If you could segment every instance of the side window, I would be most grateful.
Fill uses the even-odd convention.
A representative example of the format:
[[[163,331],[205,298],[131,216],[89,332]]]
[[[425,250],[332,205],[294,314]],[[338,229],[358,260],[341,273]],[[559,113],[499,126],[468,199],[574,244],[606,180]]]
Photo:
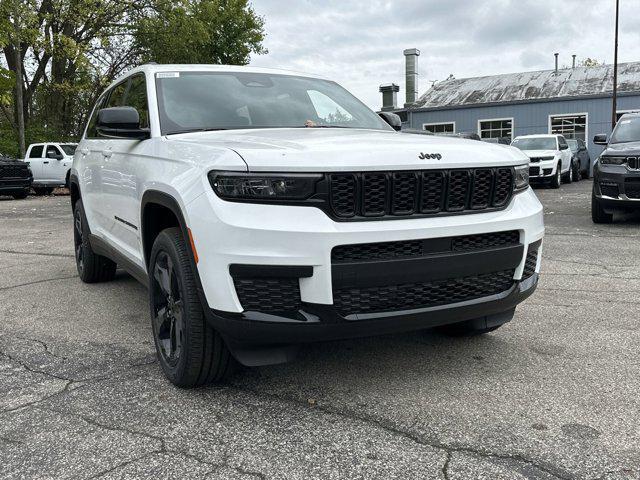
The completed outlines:
[[[104,108],[122,106],[124,99],[126,91],[128,80],[125,80],[114,87],[111,91],[107,102]]]
[[[101,96],[97,102],[91,117],[88,124],[86,134],[86,138],[94,138],[98,137],[96,129],[97,118],[98,112],[103,106],[106,95]]]
[[[43,150],[44,146],[42,145],[36,145],[38,146],[33,146],[29,154],[29,158],[42,158],[43,156]]]
[[[131,78],[129,86],[128,92],[122,106],[130,106],[136,108],[140,117],[140,127],[145,128],[149,128],[149,117],[146,86],[146,83],[144,74],[136,74]]]
[[[52,145],[48,145],[47,148],[46,153],[46,157],[49,158],[54,158],[57,156],[61,155],[61,153],[58,148]]]

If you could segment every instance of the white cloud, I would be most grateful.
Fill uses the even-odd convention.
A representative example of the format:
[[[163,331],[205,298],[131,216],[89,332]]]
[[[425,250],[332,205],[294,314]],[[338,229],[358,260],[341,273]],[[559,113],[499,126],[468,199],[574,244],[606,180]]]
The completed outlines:
[[[404,102],[404,49],[416,47],[421,50],[419,91],[425,91],[433,80],[443,79],[453,73],[457,78],[522,71],[553,68],[553,52],[560,52],[560,65],[570,65],[572,53],[580,59],[591,57],[611,63],[613,58],[614,1],[574,0],[489,0],[484,2],[455,0],[373,0],[369,1],[341,0],[311,1],[253,0],[253,6],[257,13],[265,17],[268,55],[253,57],[252,65],[312,72],[336,80],[373,108],[379,108],[381,99],[378,89],[379,84],[394,82],[401,86],[399,101]],[[621,1],[619,61],[640,61],[640,0]]]

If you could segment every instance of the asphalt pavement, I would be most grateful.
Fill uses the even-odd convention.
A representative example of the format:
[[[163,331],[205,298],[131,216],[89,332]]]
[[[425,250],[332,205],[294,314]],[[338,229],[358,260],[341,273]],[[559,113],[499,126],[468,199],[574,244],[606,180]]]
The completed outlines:
[[[77,278],[73,256],[71,213],[68,196],[33,197],[20,201],[0,197],[0,478],[295,479],[324,478],[481,479],[640,479],[640,217],[628,216],[612,225],[596,226],[590,220],[590,180],[552,189],[536,189],[545,209],[547,232],[544,245],[541,280],[537,292],[517,309],[515,320],[493,333],[477,338],[451,339],[429,331],[305,346],[296,362],[278,366],[240,370],[228,385],[189,390],[179,390],[165,380],[155,359],[145,289],[123,271],[112,283],[85,285]]]

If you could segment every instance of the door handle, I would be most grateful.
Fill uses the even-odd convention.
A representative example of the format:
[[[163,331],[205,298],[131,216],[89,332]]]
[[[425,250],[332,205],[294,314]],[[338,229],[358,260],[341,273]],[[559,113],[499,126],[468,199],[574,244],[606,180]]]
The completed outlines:
[[[49,164],[49,161],[44,161],[43,164]]]

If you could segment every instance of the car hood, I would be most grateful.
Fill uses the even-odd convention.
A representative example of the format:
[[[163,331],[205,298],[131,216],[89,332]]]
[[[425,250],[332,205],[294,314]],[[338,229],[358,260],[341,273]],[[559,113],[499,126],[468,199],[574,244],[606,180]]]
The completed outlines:
[[[640,141],[636,142],[630,142],[615,144],[609,144],[605,150],[603,151],[603,155],[640,155]]]
[[[4,158],[0,158],[0,165],[16,165],[16,164],[20,165],[24,165],[26,163],[20,160],[11,159],[6,157],[2,157]]]
[[[395,132],[355,129],[283,128],[279,129],[253,129],[229,131],[198,132],[167,137],[170,141],[216,147],[226,147],[238,153],[246,163],[250,171],[329,171],[427,169],[434,168],[461,168],[526,164],[527,158],[518,149],[501,147],[472,140],[422,135],[411,135]]]
[[[527,156],[530,158],[545,157],[557,156],[558,152],[554,150],[523,150],[522,152]]]

